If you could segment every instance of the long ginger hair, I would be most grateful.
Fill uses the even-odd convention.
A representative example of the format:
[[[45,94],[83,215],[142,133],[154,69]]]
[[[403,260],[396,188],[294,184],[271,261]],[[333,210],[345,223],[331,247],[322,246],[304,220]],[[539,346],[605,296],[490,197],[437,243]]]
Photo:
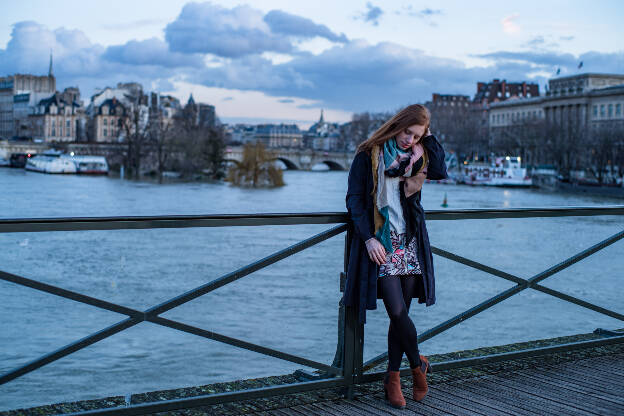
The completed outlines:
[[[414,104],[406,107],[393,116],[390,120],[386,121],[373,135],[358,146],[356,153],[363,151],[370,153],[374,147],[381,144],[395,136],[404,129],[413,125],[425,125],[425,135],[429,128],[430,124],[430,113],[428,109],[422,105],[418,104]]]

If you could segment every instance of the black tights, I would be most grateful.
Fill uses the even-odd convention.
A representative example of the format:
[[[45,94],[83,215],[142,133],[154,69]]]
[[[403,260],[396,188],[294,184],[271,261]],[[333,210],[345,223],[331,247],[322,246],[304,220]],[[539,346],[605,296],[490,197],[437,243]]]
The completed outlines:
[[[417,278],[412,276],[408,277],[396,277],[387,276],[380,278],[381,282],[383,294],[383,301],[390,319],[390,324],[388,334],[388,356],[389,360],[388,369],[391,371],[399,371],[403,353],[405,352],[408,358],[411,368],[417,368],[420,364],[420,359],[417,341],[417,331],[413,323],[408,314],[411,301]]]

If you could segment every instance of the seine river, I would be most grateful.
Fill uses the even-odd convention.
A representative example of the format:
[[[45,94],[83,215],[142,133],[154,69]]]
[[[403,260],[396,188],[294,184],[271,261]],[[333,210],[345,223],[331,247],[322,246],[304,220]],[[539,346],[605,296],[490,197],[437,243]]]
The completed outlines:
[[[141,310],[159,303],[330,227],[308,225],[229,228],[204,228],[0,234],[0,270],[20,275]],[[148,323],[143,323],[8,383],[0,387],[0,410],[164,389],[288,373],[302,366]],[[178,183],[161,185],[106,177],[54,176],[13,169],[0,169],[0,218],[13,218],[255,213],[344,212],[347,172],[285,172],[286,187],[270,190],[237,189],[222,183]],[[318,361],[331,364],[336,349],[340,273],[343,268],[343,234],[163,314],[172,319]],[[428,222],[431,244],[526,278],[528,278],[623,229],[623,217],[599,217],[442,221]],[[124,316],[0,281],[0,374],[122,320]],[[529,289],[421,344],[422,353],[430,354],[594,331],[595,327],[620,328],[621,322]],[[514,284],[435,256],[438,302],[430,308],[414,303],[410,313],[420,333],[510,287]],[[601,197],[544,193],[536,190],[479,188],[426,183],[423,193],[424,209],[438,209],[447,194],[449,209],[617,205],[623,201]],[[621,312],[624,241],[619,242],[544,281],[544,285]],[[385,351],[388,320],[381,300],[376,311],[370,311],[365,329],[365,360]]]

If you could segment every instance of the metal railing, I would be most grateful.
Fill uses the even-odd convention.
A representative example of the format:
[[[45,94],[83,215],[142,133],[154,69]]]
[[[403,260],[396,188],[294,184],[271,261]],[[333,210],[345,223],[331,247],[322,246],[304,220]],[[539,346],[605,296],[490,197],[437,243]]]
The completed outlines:
[[[27,219],[0,219],[0,233],[203,227],[223,227],[313,224],[340,224],[311,237],[145,310],[138,310],[6,272],[0,270],[0,279],[37,290],[127,316],[125,319],[27,363],[0,376],[0,385],[4,384],[142,322],[148,322],[320,370],[320,379],[289,384],[112,408],[89,411],[80,414],[100,414],[131,415],[160,412],[334,387],[343,387],[346,397],[352,397],[355,384],[382,379],[384,371],[364,373],[386,360],[387,352],[367,361],[363,362],[363,346],[364,326],[358,323],[358,308],[340,306],[338,343],[334,363],[330,365],[162,317],[161,314],[339,234],[345,232],[345,263],[340,284],[343,291],[349,251],[353,228],[346,213],[306,213],[302,214],[276,214],[75,218]],[[624,230],[527,279],[522,278],[433,246],[432,250],[434,254],[516,283],[516,285],[457,315],[419,335],[418,342],[423,342],[484,311],[510,297],[530,288],[624,322],[624,315],[564,293],[543,286],[538,283],[624,238]],[[624,215],[624,206],[603,207],[491,209],[441,210],[426,212],[427,220],[449,220],[614,215]],[[624,336],[614,333],[605,338],[554,346],[437,363],[432,365],[434,371],[494,362],[580,348],[624,342]],[[402,374],[407,374],[410,369],[402,369]]]

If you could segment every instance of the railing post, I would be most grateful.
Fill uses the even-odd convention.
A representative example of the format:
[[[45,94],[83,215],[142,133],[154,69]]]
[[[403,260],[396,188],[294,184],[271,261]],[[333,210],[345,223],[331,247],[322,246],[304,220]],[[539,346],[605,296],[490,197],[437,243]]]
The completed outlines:
[[[337,355],[342,345],[342,360],[343,376],[346,382],[345,395],[348,399],[352,399],[354,395],[354,384],[358,382],[362,375],[363,361],[363,345],[364,325],[359,323],[359,318],[358,307],[349,306],[345,306],[341,304],[339,312],[339,331]],[[345,238],[345,248],[344,271],[341,275],[341,291],[344,291],[344,283],[346,279],[347,268],[351,243],[353,236],[353,229],[350,223]]]

